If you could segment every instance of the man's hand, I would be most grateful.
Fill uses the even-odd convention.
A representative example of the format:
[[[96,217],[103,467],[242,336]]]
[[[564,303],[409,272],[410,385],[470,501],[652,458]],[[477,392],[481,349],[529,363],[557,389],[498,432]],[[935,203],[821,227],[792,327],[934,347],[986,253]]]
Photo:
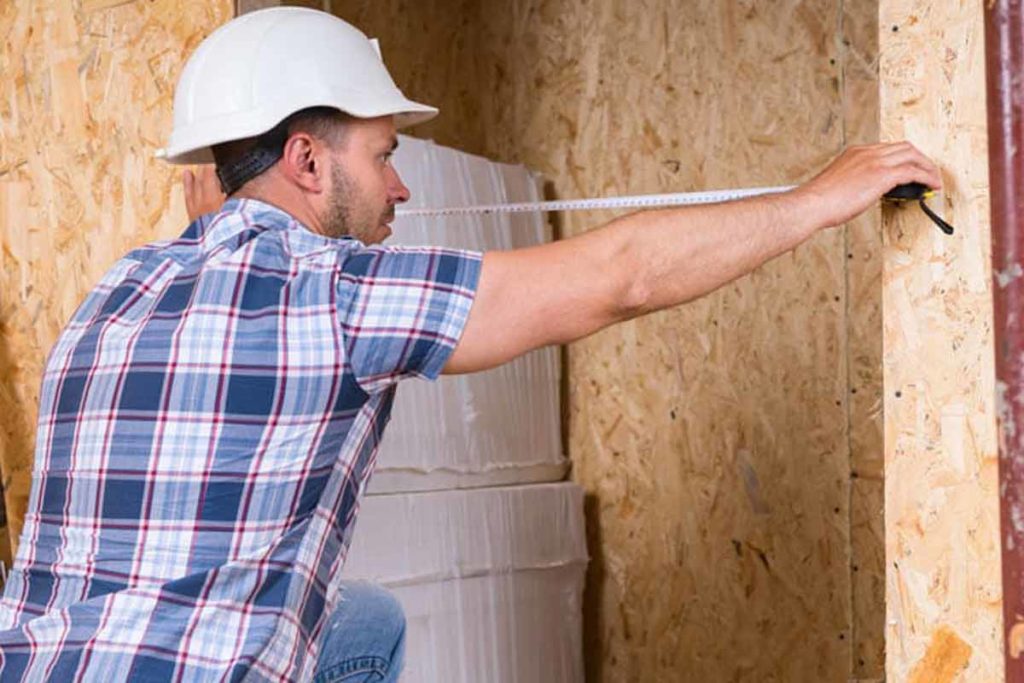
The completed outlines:
[[[212,165],[200,166],[196,174],[189,170],[185,170],[183,177],[183,187],[187,212],[190,223],[194,221],[201,216],[218,210],[227,198],[222,191],[216,174]]]
[[[700,297],[800,244],[822,229],[844,223],[870,207],[896,185],[916,181],[937,189],[942,185],[939,171],[930,160],[908,142],[849,148],[811,180],[793,191],[726,203],[639,212],[615,220],[605,226],[565,240],[513,251],[493,251],[485,254],[477,294],[463,336],[445,368],[446,373],[472,372],[493,367],[540,346],[572,342],[611,324]]]
[[[831,227],[847,222],[875,204],[882,195],[898,185],[916,181],[935,189],[941,189],[941,177],[935,165],[910,143],[902,142],[849,147],[818,175],[793,192],[816,219],[816,228]]]

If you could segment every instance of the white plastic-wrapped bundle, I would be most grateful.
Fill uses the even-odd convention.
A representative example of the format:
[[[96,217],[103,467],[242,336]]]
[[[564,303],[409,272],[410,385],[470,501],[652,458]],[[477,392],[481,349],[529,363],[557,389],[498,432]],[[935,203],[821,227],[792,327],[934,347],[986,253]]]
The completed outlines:
[[[509,683],[527,681],[535,683],[582,683],[582,596],[587,559],[582,491],[576,484],[566,482],[470,490],[376,495],[365,496],[344,571],[345,578],[371,580],[388,588],[401,602],[407,618],[406,666],[402,683]]]
[[[409,381],[400,385],[391,422],[386,432],[369,489],[372,493],[460,488],[562,480],[567,468],[560,436],[559,359],[557,348],[542,349],[488,372],[442,378],[436,383]],[[393,162],[413,195],[408,207],[443,206],[537,200],[540,196],[539,177],[521,166],[501,164],[414,138],[402,137]],[[401,217],[394,223],[394,235],[387,244],[449,246],[483,251],[524,247],[551,240],[550,227],[541,213],[464,217]]]

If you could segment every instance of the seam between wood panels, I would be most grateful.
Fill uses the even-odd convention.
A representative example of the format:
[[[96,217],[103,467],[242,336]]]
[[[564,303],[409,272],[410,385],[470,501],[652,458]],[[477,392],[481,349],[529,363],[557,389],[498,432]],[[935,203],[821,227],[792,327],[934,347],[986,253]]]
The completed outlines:
[[[845,456],[847,465],[846,494],[846,536],[845,543],[846,575],[848,580],[846,602],[847,621],[849,630],[848,661],[847,667],[849,678],[854,679],[857,646],[859,634],[857,620],[855,616],[855,579],[853,569],[854,558],[853,535],[853,494],[852,393],[851,348],[850,337],[851,305],[850,260],[847,255],[851,253],[850,227],[848,222],[842,227],[843,301],[843,311],[841,319],[841,335],[844,358],[845,375],[843,403],[844,411]],[[836,42],[839,87],[838,94],[840,109],[840,148],[845,149],[847,142],[847,94],[846,71],[849,50],[845,43],[845,0],[837,0],[837,27]]]

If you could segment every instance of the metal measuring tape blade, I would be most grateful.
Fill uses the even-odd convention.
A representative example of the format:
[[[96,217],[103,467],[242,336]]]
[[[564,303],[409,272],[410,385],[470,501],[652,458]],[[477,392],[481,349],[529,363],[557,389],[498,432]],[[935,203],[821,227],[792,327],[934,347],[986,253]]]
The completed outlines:
[[[792,190],[795,186],[735,189],[700,192],[625,196],[531,202],[492,204],[431,208],[400,208],[396,210],[396,217],[412,217],[482,215],[503,213],[540,212],[554,212],[588,210],[648,208],[718,203],[757,196],[780,193]]]
[[[531,202],[488,204],[429,208],[400,208],[396,210],[396,217],[438,217],[533,212],[562,212],[566,211],[649,208],[717,203],[790,191],[797,186],[780,186],[776,187],[733,189],[687,193],[655,194]],[[924,201],[935,193],[921,183],[907,183],[894,188],[884,195],[883,199],[893,202],[918,201],[924,212],[947,236],[954,233],[953,227],[932,211]]]

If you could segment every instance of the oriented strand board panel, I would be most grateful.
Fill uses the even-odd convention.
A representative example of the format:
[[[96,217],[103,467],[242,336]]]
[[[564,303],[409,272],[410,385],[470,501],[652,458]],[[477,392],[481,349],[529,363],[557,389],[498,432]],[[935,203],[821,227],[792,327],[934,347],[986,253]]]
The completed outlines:
[[[509,133],[494,128],[494,123],[481,115],[483,103],[497,98],[497,73],[506,67],[495,63],[484,65],[479,29],[484,4],[490,8],[507,4],[507,0],[378,0],[369,3],[358,0],[331,0],[332,11],[361,29],[370,37],[379,39],[381,51],[389,70],[399,86],[409,98],[441,107],[441,116],[404,132],[472,153],[486,155],[492,148],[487,142],[488,136],[495,141],[505,139]]]
[[[884,598],[885,573],[883,512],[884,504],[884,471],[882,429],[883,384],[882,379],[881,241],[879,209],[873,209],[850,223],[847,230],[847,314],[846,318],[847,356],[850,390],[848,402],[851,479],[849,514],[852,612],[852,678],[859,680],[881,680],[884,675]],[[877,142],[879,135],[878,81],[878,0],[859,0],[842,4],[843,120],[847,145]]]
[[[880,70],[881,124],[884,139],[909,139],[939,162],[946,191],[932,202],[958,230],[947,238],[914,207],[885,211],[883,226],[885,241],[883,268],[885,416],[886,636],[888,680],[898,681],[1003,681],[998,488],[990,264],[990,247],[982,3],[931,2],[927,0],[882,0],[880,4]]]
[[[585,617],[589,681],[828,681],[882,676],[880,272],[877,217],[868,217],[846,232],[833,231],[705,300],[606,331],[569,349],[569,446],[575,477],[588,491],[590,569]],[[567,197],[775,184],[804,179],[849,141],[872,138],[877,129],[876,4],[832,1],[506,0],[495,2],[385,0],[374,3],[333,0],[332,10],[378,38],[396,79],[411,96],[441,106],[442,117],[412,132],[500,160],[525,163],[547,175],[554,196]],[[563,234],[576,234],[609,218],[608,214],[557,216]],[[858,478],[851,487],[851,448]]]
[[[330,11],[330,0],[292,0],[288,1],[278,0],[235,0],[236,11],[236,15],[273,7],[286,6],[297,6],[311,8],[326,11]]]
[[[755,274],[701,301],[608,330],[570,348],[570,448],[575,478],[596,498],[591,519],[593,558],[588,589],[587,660],[591,676],[601,681],[844,680],[851,660],[846,384],[844,244],[841,232],[831,232]],[[499,131],[509,126],[544,153],[540,169],[554,177],[559,195],[634,193],[784,183],[799,179],[837,152],[843,141],[835,2],[734,3],[608,2],[566,6],[554,20],[545,21],[543,4],[537,15],[539,58],[509,50],[513,72],[528,72],[506,87],[507,99],[521,105],[496,110]],[[568,216],[567,233],[581,232],[604,217]],[[533,93],[533,80],[552,84],[546,93]],[[529,16],[508,14],[503,19],[513,24]],[[512,43],[531,39],[524,31]]]
[[[11,534],[17,541],[28,496],[39,386],[44,360],[56,336],[91,285],[124,251],[154,238],[174,236],[185,228],[186,219],[178,172],[152,157],[163,144],[171,126],[171,101],[178,72],[190,52],[209,31],[232,16],[231,0],[15,0],[0,3],[0,32],[3,36],[0,93],[0,401],[0,462]]]

